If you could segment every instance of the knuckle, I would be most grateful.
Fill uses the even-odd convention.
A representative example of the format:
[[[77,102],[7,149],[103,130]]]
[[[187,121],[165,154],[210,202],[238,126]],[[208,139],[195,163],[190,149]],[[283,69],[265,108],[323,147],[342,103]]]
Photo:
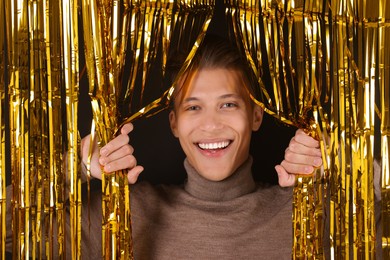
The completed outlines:
[[[127,156],[126,157],[126,158],[128,162],[129,167],[132,168],[136,166],[137,165],[137,161],[135,157],[133,155],[129,155]]]
[[[289,163],[285,160],[283,160],[280,165],[288,172],[291,172],[290,168],[291,168]]]
[[[132,154],[133,153],[133,149],[132,146],[128,145],[125,145],[123,148],[125,153],[128,154]]]
[[[296,136],[295,137],[295,141],[298,143],[302,143],[304,140],[305,139],[305,135],[301,134],[300,134]]]
[[[289,147],[287,148],[289,148],[289,152],[294,151],[296,151],[298,146],[298,144],[294,141],[295,142],[290,143]]]
[[[285,160],[289,161],[293,160],[294,156],[292,152],[289,150],[285,152]]]
[[[119,139],[117,139],[120,144],[127,144],[128,142],[128,136],[127,134],[123,134],[117,137]]]
[[[104,147],[106,150],[111,151],[113,147],[113,144],[110,142],[108,142]]]
[[[113,163],[109,163],[105,165],[104,168],[104,172],[106,173],[110,173],[114,170],[113,167]]]

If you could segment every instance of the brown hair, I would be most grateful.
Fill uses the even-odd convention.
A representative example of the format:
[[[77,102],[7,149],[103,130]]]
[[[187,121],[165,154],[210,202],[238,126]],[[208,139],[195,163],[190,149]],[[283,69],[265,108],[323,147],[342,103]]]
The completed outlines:
[[[252,71],[249,68],[245,55],[241,53],[237,47],[226,39],[215,35],[206,35],[203,41],[200,45],[188,69],[183,75],[183,79],[179,80],[174,92],[171,104],[172,109],[174,106],[175,99],[180,96],[180,99],[184,97],[189,85],[187,84],[196,72],[202,69],[208,69],[221,68],[235,71],[241,74],[241,78],[243,82],[243,92],[248,92],[253,95],[255,95],[256,91],[257,82]],[[173,61],[176,60],[184,55],[176,54],[174,59],[170,65],[167,69],[171,68],[171,79],[175,78],[182,63]],[[181,100],[176,100],[176,102],[181,103]]]

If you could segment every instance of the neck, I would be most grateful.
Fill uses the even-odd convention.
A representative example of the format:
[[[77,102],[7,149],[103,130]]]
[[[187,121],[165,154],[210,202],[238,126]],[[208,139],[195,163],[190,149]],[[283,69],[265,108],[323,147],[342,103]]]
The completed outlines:
[[[185,167],[187,172],[188,178],[185,184],[185,190],[193,196],[203,200],[216,201],[224,201],[231,200],[238,197],[245,195],[254,191],[256,187],[256,185],[253,179],[251,171],[252,162],[252,158],[250,156],[234,173],[227,178],[223,180],[219,181],[213,181],[206,179],[199,174],[189,163],[187,159],[185,161]]]

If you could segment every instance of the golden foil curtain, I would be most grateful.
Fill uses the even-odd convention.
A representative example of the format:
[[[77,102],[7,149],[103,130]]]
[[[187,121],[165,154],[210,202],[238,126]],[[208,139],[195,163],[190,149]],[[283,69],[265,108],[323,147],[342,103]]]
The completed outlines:
[[[111,139],[121,124],[142,116],[149,116],[167,107],[174,87],[162,85],[168,54],[176,50],[185,49],[186,60],[178,76],[185,71],[204,35],[213,13],[214,1],[133,1],[83,0],[81,10],[74,1],[48,1],[0,0],[0,114],[1,126],[0,171],[1,258],[5,258],[5,179],[7,158],[9,158],[12,175],[13,256],[17,258],[65,258],[65,246],[71,247],[72,259],[81,259],[81,206],[78,149],[77,116],[78,92],[78,10],[82,11],[88,73],[97,134],[102,146]],[[254,98],[269,113],[287,123],[306,128],[313,135],[320,139],[324,160],[324,175],[322,179],[318,170],[313,177],[299,177],[294,192],[294,239],[293,258],[312,258],[373,259],[375,255],[375,219],[374,196],[381,195],[382,237],[383,259],[390,258],[390,160],[389,155],[390,133],[390,7],[385,0],[295,1],[269,0],[253,1],[225,0],[226,12],[232,35],[245,52],[260,84],[259,95]],[[126,177],[120,172],[103,178],[103,258],[132,258],[129,194]],[[374,193],[374,159],[379,162],[381,181],[380,192]],[[69,198],[71,234],[65,234],[65,201]],[[161,82],[153,82],[148,75],[156,67],[160,67]],[[151,89],[156,93],[153,100],[147,100],[145,95]],[[70,236],[71,245],[65,245],[66,236]]]
[[[119,1],[104,1],[84,0],[82,3],[83,25],[86,61],[89,79],[89,92],[92,99],[92,107],[95,125],[100,146],[107,144],[112,138],[118,124],[117,111],[117,96],[120,91],[126,45],[128,38],[128,23],[130,19],[127,7],[129,3],[123,4]],[[114,174],[102,176],[102,209],[103,213],[102,228],[102,249],[103,259],[133,259],[131,233],[130,202],[126,173],[119,171]]]
[[[186,67],[203,37],[211,18],[213,9],[213,1],[175,1],[171,0],[161,1],[123,1],[86,0],[82,1],[83,29],[86,48],[85,52],[93,114],[99,146],[103,146],[112,139],[116,131],[120,128],[123,118],[127,117],[125,123],[142,116],[146,116],[167,108],[171,92],[166,86],[162,86],[168,54],[174,44],[176,49],[182,48],[187,51],[186,55],[187,59],[181,71]],[[109,175],[103,175],[102,185],[103,197],[102,205],[103,211],[102,250],[104,259],[132,258],[132,248],[129,189],[126,174],[121,172]],[[160,67],[160,82],[149,83],[149,76],[151,69],[157,62]],[[129,63],[127,88],[122,87],[125,65],[125,57]],[[144,99],[144,93],[152,88],[155,97],[161,97],[151,102]],[[123,113],[119,105],[129,104],[129,111]],[[141,88],[136,89],[136,81]]]
[[[312,177],[298,177],[294,190],[293,219],[294,238],[293,259],[312,258],[318,259],[328,256],[339,259],[373,259],[375,255],[375,237],[376,231],[374,201],[374,159],[382,161],[382,169],[375,174],[382,174],[382,198],[383,254],[384,258],[389,257],[388,237],[390,224],[388,207],[389,171],[388,137],[389,107],[389,62],[390,50],[388,46],[390,9],[385,0],[370,2],[362,0],[358,1],[280,1],[273,0],[253,1],[233,1],[226,0],[227,14],[231,24],[231,31],[239,44],[247,54],[248,60],[256,74],[260,84],[259,94],[256,100],[269,113],[287,123],[305,128],[321,141],[321,148],[324,155],[324,177],[323,182],[317,170]],[[381,145],[381,155],[374,158],[374,148]],[[380,126],[382,134],[374,136],[375,129]],[[325,230],[329,230],[329,237],[324,237]],[[324,252],[323,248],[329,248],[329,252]],[[323,222],[326,215],[327,222]]]
[[[71,202],[71,214],[81,201],[76,180],[65,186],[66,176],[73,180],[77,179],[78,165],[77,101],[78,97],[77,3],[70,1],[16,1],[6,0],[1,2],[1,20],[6,29],[0,34],[3,38],[6,34],[6,42],[1,38],[2,50],[7,50],[6,77],[2,74],[1,79],[2,107],[9,111],[9,122],[5,122],[2,115],[2,150],[6,145],[3,138],[8,135],[11,143],[5,149],[10,150],[10,165],[12,176],[11,180],[13,189],[12,201],[12,223],[13,257],[20,259],[37,258],[65,258],[65,202],[68,194]],[[2,254],[4,257],[4,235],[6,229],[2,221]],[[67,167],[69,174],[65,173],[63,157],[67,150]],[[2,182],[6,174],[5,168],[1,167]],[[72,220],[80,222],[80,217],[73,214]],[[5,185],[1,186],[1,194],[5,195]],[[3,103],[5,94],[8,95],[7,105]],[[2,210],[1,217],[4,221],[6,213]],[[1,55],[1,65],[3,73],[3,55]],[[61,119],[66,113],[66,123]],[[66,187],[70,188],[70,193],[65,193]],[[75,230],[73,222],[71,230]],[[1,159],[5,160],[2,153]]]
[[[80,164],[79,155],[79,138],[77,121],[78,117],[79,72],[79,62],[78,17],[79,4],[77,0],[64,0],[59,2],[60,6],[61,27],[62,53],[63,62],[62,67],[63,79],[63,86],[65,94],[66,123],[67,159],[65,163],[67,166],[65,173],[65,179],[69,186],[70,220],[71,259],[81,259],[81,208],[82,204],[81,197],[81,179],[79,175]],[[64,243],[65,227],[58,231],[60,241]],[[60,181],[55,188],[58,195],[62,190],[63,186]],[[65,249],[65,245],[59,244],[59,253],[63,254]],[[65,221],[65,214],[58,215],[58,222]],[[63,201],[58,201],[56,205],[62,206]],[[57,179],[62,180],[59,176]]]

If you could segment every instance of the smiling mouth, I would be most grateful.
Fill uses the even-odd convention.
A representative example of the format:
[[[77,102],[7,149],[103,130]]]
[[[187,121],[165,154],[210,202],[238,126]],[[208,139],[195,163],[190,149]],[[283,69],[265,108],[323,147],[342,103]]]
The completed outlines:
[[[215,150],[224,149],[228,147],[232,142],[233,141],[229,140],[227,141],[216,142],[210,143],[197,143],[198,147],[203,150]]]

